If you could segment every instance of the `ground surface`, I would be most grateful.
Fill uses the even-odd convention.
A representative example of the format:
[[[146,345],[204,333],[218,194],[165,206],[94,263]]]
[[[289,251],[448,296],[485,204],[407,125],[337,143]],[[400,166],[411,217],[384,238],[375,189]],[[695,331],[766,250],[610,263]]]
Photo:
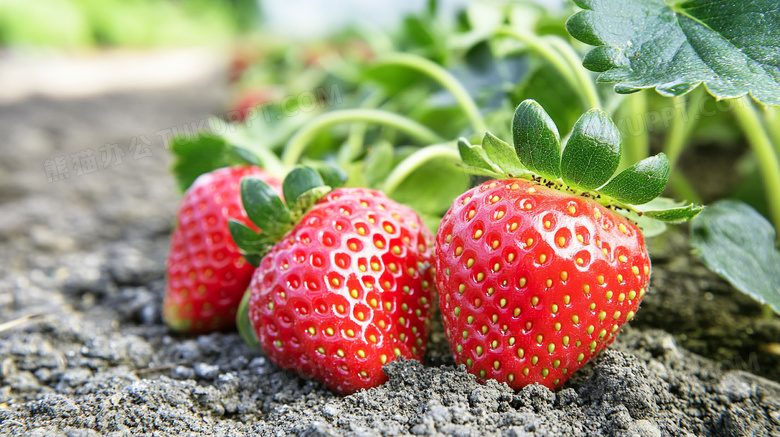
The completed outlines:
[[[441,332],[434,329],[426,366],[410,361],[389,364],[385,369],[391,380],[384,386],[341,399],[317,384],[278,369],[260,353],[246,349],[236,334],[215,334],[194,338],[171,335],[159,321],[165,257],[178,197],[167,171],[170,159],[160,140],[170,129],[194,122],[220,109],[222,89],[205,84],[143,93],[108,95],[79,100],[27,99],[0,108],[0,323],[31,314],[43,315],[0,333],[0,435],[203,435],[332,436],[336,435],[573,436],[780,436],[780,385],[768,378],[779,380],[779,318],[762,318],[760,308],[701,267],[688,253],[681,232],[653,243],[654,279],[642,309],[613,346],[591,362],[557,393],[533,385],[516,394],[501,384],[480,385],[460,369],[454,368]],[[70,171],[67,179],[57,180],[66,168]]]

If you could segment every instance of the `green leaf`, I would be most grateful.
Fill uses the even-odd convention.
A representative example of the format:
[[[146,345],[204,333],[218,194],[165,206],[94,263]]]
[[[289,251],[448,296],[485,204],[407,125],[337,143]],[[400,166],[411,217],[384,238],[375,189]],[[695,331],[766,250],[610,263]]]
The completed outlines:
[[[176,136],[170,140],[170,147],[175,157],[172,168],[179,190],[183,192],[201,175],[222,167],[230,165],[226,158],[226,152],[228,145],[224,138],[204,133],[200,133],[194,136]]]
[[[290,211],[276,193],[270,186],[260,179],[255,177],[245,177],[241,183],[241,195],[243,205],[248,217],[254,224],[258,226],[267,238],[272,239],[276,239],[282,236],[289,227],[292,219]]]
[[[490,170],[498,172],[499,170],[491,163],[482,147],[477,145],[473,145],[465,138],[462,137],[458,139],[457,144],[459,153],[464,164],[468,166]]]
[[[446,159],[438,158],[427,161],[410,174],[394,189],[388,194],[392,199],[409,206],[419,213],[435,216],[443,214],[449,208],[456,197],[470,188],[470,177],[462,168],[457,165],[456,159]]]
[[[249,317],[249,302],[251,295],[251,291],[247,290],[241,300],[236,316],[236,324],[240,334],[246,345],[253,350],[260,350],[261,346],[256,333]]]
[[[573,15],[565,24],[571,35],[581,41],[598,47],[585,56],[585,68],[602,72],[597,81],[615,83],[615,92],[628,93],[653,87],[662,95],[681,96],[704,82],[709,92],[719,99],[738,97],[749,93],[764,104],[780,105],[780,19],[776,0],[687,0],[575,0],[576,4],[585,9]]]
[[[482,146],[489,160],[493,163],[509,176],[517,176],[527,174],[528,170],[522,165],[516,153],[514,148],[507,143],[501,140],[488,131],[485,134],[482,141]]]
[[[620,173],[611,180],[602,188],[598,192],[605,194],[623,203],[637,205],[646,203],[658,197],[665,189],[669,176],[669,161],[666,155],[662,153],[661,154],[643,159]]]
[[[777,236],[775,230],[767,220],[752,208],[741,202],[726,200],[711,204],[691,225],[691,244],[708,267],[728,281],[736,288],[762,303],[768,303],[776,312],[780,314],[780,254],[775,246]]]
[[[309,167],[296,167],[286,176],[283,182],[283,195],[288,205],[293,205],[297,203],[301,195],[310,191],[313,189],[324,185],[322,178],[318,172]]]
[[[512,128],[514,143],[516,154],[525,167],[548,179],[558,179],[561,175],[561,151],[560,136],[555,124],[539,103],[533,100],[525,100],[519,104],[514,113]]]
[[[620,133],[615,125],[605,112],[595,108],[588,111],[576,122],[569,139],[562,153],[561,166],[561,173],[563,180],[568,184],[586,190],[592,190],[601,186],[610,179],[618,167],[622,150]]]
[[[666,209],[644,211],[645,216],[668,223],[677,224],[689,221],[698,215],[704,208],[702,205],[691,204],[683,206]]]

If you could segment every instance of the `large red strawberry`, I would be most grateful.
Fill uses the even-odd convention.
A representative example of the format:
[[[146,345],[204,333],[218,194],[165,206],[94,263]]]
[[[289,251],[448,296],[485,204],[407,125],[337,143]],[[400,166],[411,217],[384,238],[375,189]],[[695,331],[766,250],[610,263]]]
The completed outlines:
[[[425,351],[429,326],[433,287],[431,235],[415,212],[374,190],[355,188],[341,188],[329,192],[304,213],[305,207],[292,206],[288,212],[277,213],[281,224],[292,228],[267,223],[257,223],[264,232],[259,236],[276,234],[278,241],[263,257],[251,283],[248,316],[261,346],[270,359],[281,367],[318,380],[337,393],[350,394],[360,389],[374,387],[386,381],[382,366],[398,356],[421,360]],[[301,168],[292,172],[285,181],[285,197],[289,200],[301,192],[304,205],[316,197],[305,194],[309,189],[292,192],[288,189],[299,175],[313,170]],[[252,238],[245,238],[246,228],[234,232],[237,241],[252,252]],[[258,189],[247,187],[243,203],[252,203],[251,194]],[[255,198],[270,197],[263,193]]]
[[[633,318],[650,282],[650,263],[642,233],[634,221],[644,215],[672,221],[690,218],[699,210],[692,206],[642,212],[637,206],[648,202],[660,194],[668,179],[668,161],[661,155],[643,160],[611,179],[620,157],[620,137],[611,121],[601,111],[590,111],[578,121],[562,154],[556,126],[535,102],[525,101],[517,109],[514,120],[515,149],[488,133],[481,148],[461,142],[460,147],[465,164],[476,172],[497,177],[459,196],[445,216],[436,237],[436,280],[447,337],[457,362],[482,379],[495,379],[516,388],[535,382],[553,389],[560,386],[587,361],[612,342],[624,323]]]
[[[281,181],[255,166],[236,166],[218,169],[199,176],[186,192],[177,212],[177,225],[172,234],[167,264],[167,283],[163,311],[164,320],[174,330],[192,333],[202,333],[216,330],[235,329],[235,315],[240,301],[250,282],[254,267],[248,264],[231,237],[228,227],[228,219],[234,219],[246,224],[250,223],[242,207],[240,195],[240,180],[247,175],[261,178],[281,194]]]

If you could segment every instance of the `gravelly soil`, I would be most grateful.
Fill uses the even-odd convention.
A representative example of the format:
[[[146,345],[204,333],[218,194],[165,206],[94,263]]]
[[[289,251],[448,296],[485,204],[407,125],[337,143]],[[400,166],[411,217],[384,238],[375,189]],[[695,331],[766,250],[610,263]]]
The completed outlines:
[[[501,384],[478,385],[464,370],[455,368],[437,322],[425,366],[412,361],[390,363],[385,369],[391,381],[380,387],[340,399],[319,385],[278,369],[263,356],[244,347],[236,334],[213,334],[194,338],[171,335],[160,322],[165,256],[178,197],[166,169],[171,161],[155,132],[195,121],[219,109],[222,89],[206,84],[200,87],[67,101],[30,99],[0,109],[0,323],[33,314],[42,314],[0,334],[0,435],[197,435],[332,436],[336,435],[571,436],[780,436],[780,385],[764,377],[778,378],[778,357],[773,351],[780,337],[778,318],[761,318],[761,309],[705,270],[687,255],[683,233],[654,244],[655,281],[632,327],[626,328],[613,347],[591,362],[557,393],[532,385],[516,393]],[[70,154],[92,148],[97,158],[97,170],[79,176]],[[71,178],[49,182],[45,164],[65,156]],[[125,155],[121,164],[104,166],[101,147],[116,143]],[[153,155],[140,159],[144,135]],[[713,360],[696,355],[680,345],[710,356]]]

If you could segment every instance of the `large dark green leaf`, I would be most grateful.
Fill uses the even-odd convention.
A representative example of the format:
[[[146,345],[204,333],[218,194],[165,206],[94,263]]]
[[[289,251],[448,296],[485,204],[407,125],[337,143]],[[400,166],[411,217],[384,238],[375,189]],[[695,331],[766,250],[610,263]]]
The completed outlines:
[[[621,172],[598,191],[611,197],[623,203],[638,205],[644,204],[658,197],[663,191],[666,186],[669,176],[669,161],[666,155],[662,154],[646,158]]]
[[[766,104],[780,105],[780,9],[776,0],[575,0],[575,3],[586,10],[578,12],[567,21],[567,28],[572,36],[588,44],[598,46],[585,57],[584,65],[589,69],[602,72],[598,81],[616,83],[615,92],[630,93],[640,89],[654,87],[662,94],[677,96],[684,94],[703,82],[716,98],[731,98],[750,93],[758,100]]]
[[[519,104],[514,113],[512,128],[515,151],[523,165],[530,170],[550,179],[558,179],[561,175],[560,165],[561,155],[560,135],[555,124],[539,103],[533,100],[525,100]]]
[[[775,246],[777,235],[771,224],[762,216],[746,204],[737,201],[726,200],[710,205],[691,225],[691,243],[707,266],[727,280],[736,288],[763,303],[768,303],[776,312],[780,313],[780,254]]]
[[[561,174],[564,181],[570,185],[587,190],[592,190],[601,186],[610,179],[618,167],[622,150],[620,133],[615,125],[605,112],[597,109],[592,109],[587,112],[576,122],[571,135],[562,153],[561,166]]]

